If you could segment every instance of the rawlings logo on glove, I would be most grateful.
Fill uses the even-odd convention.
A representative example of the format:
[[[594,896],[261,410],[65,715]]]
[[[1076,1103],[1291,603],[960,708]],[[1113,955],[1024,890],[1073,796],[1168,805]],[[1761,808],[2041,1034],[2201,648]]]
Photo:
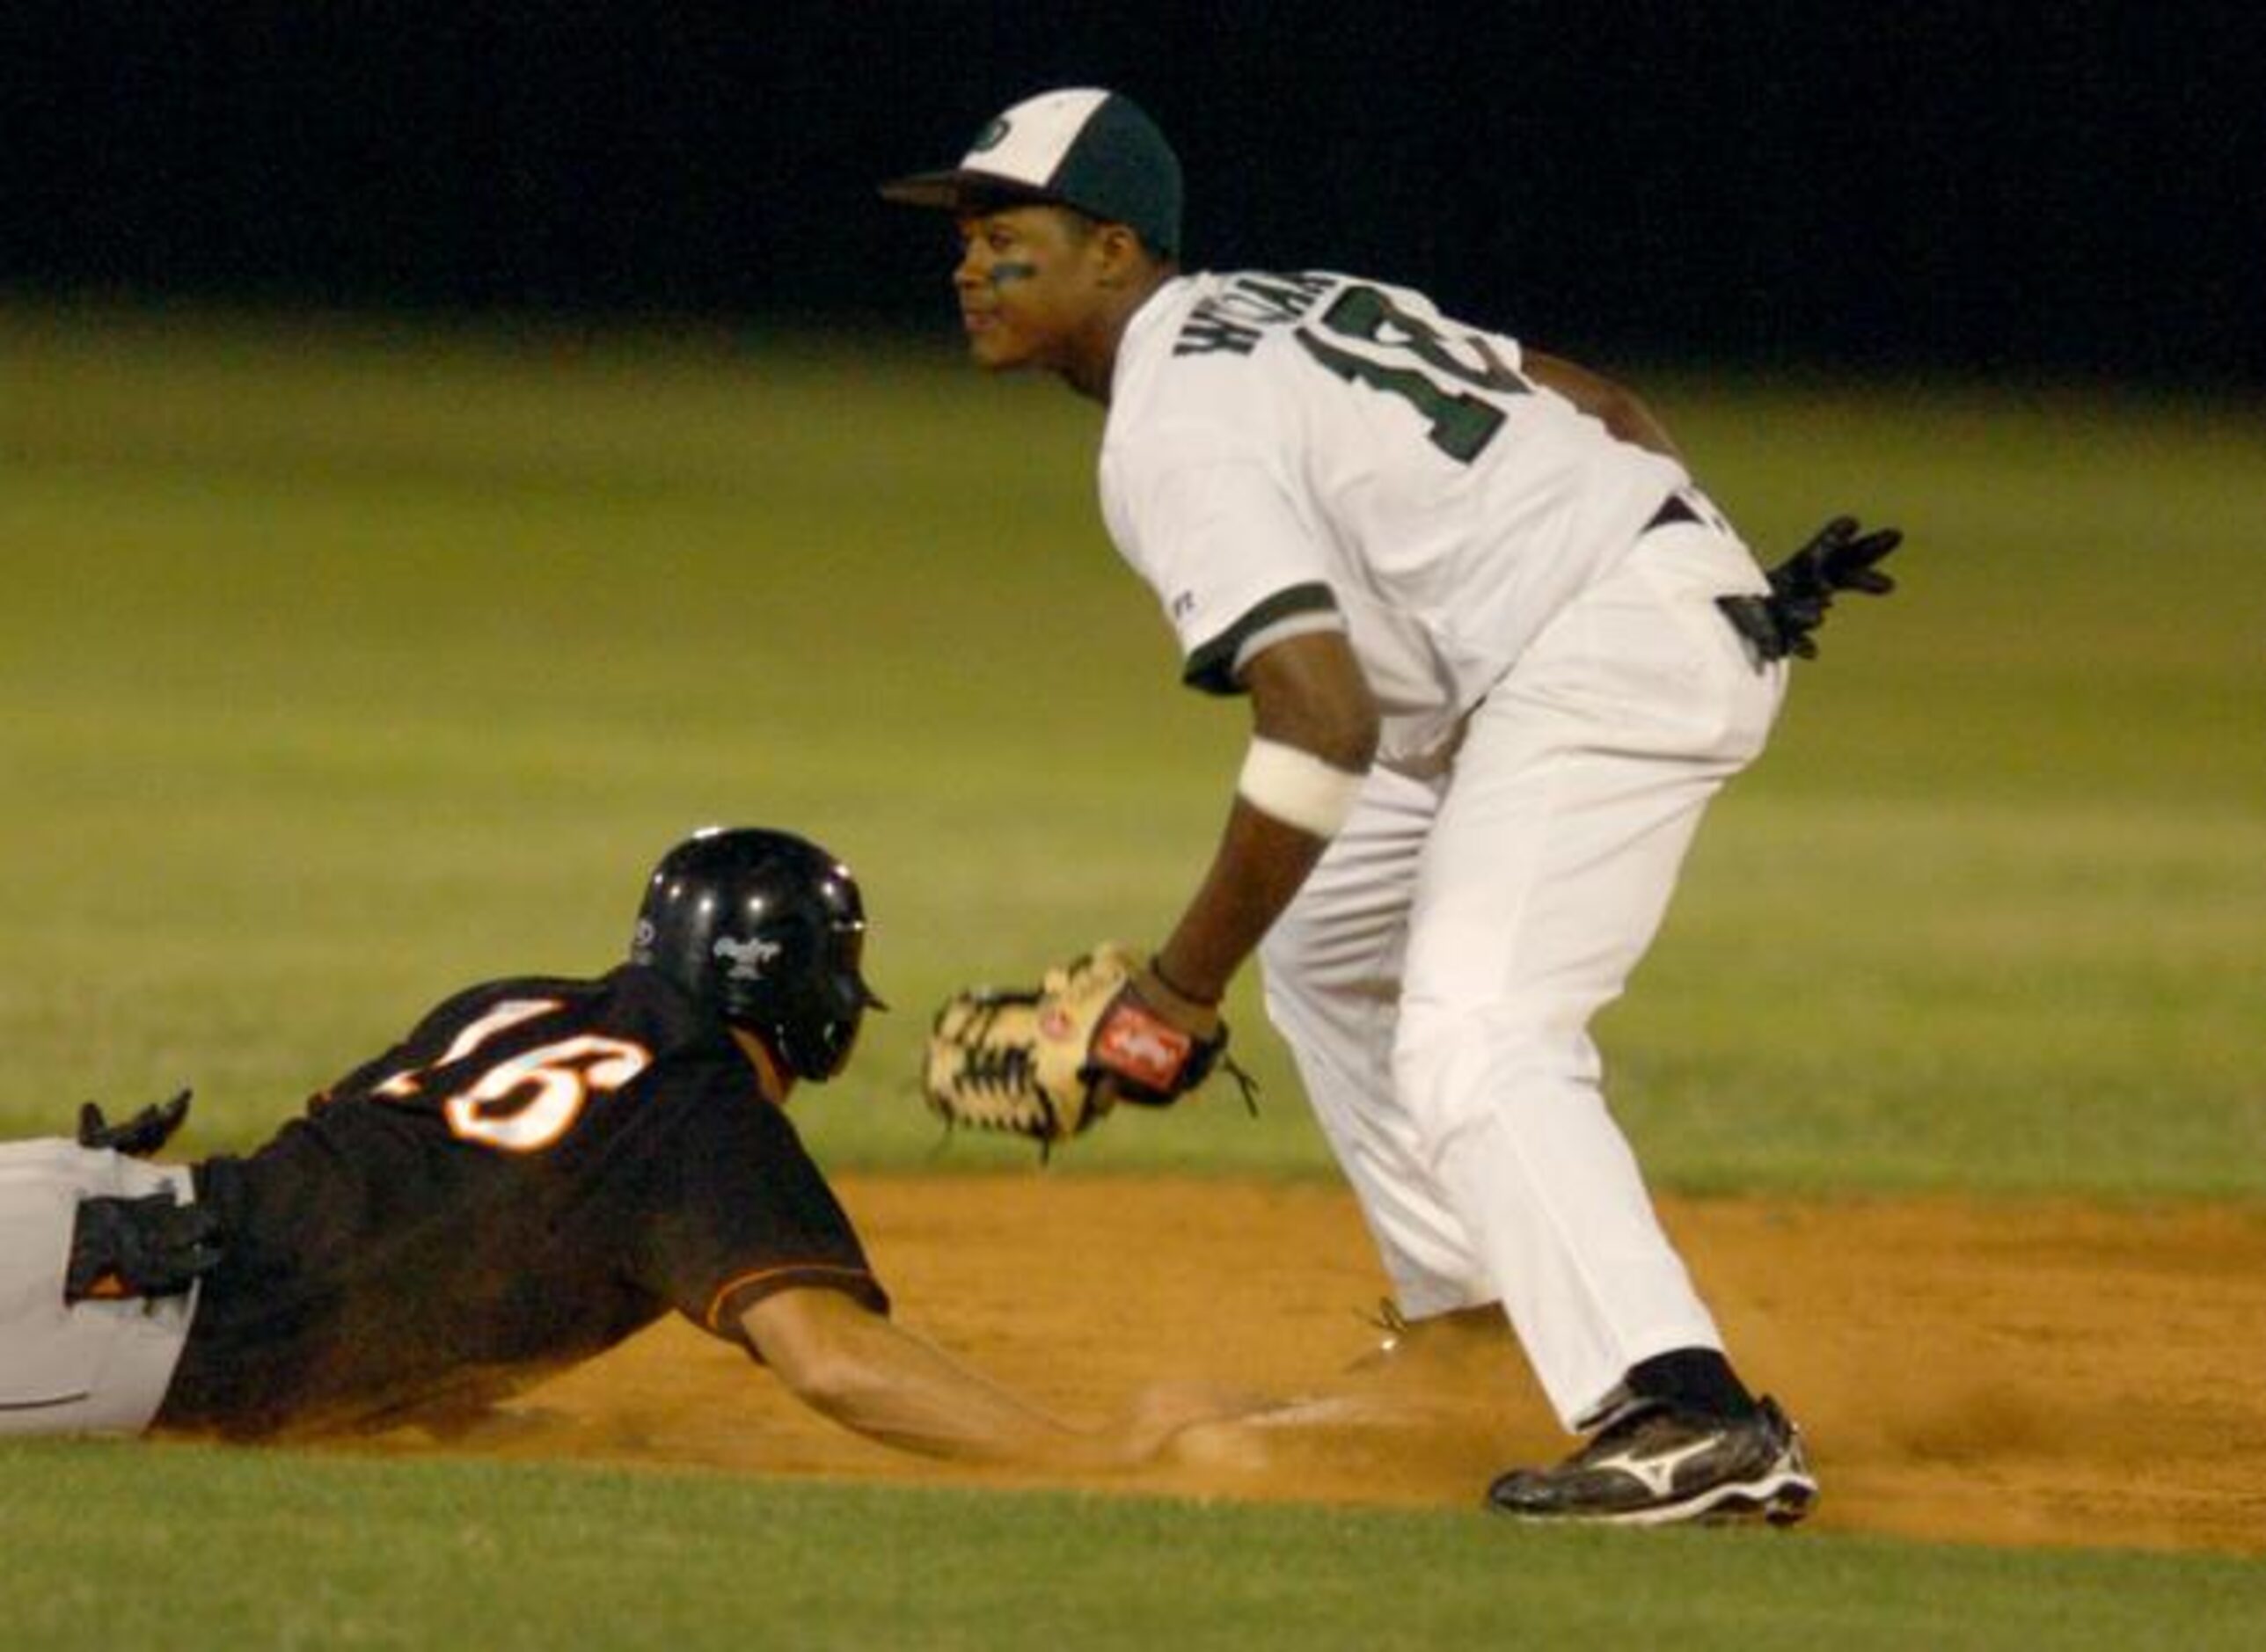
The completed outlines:
[[[1144,1004],[1128,1002],[1122,993],[1105,1013],[1092,1039],[1092,1060],[1095,1066],[1144,1092],[1154,1092],[1169,1100],[1191,1085],[1182,1080],[1197,1046],[1194,1037],[1158,1020]]]
[[[1087,1130],[1121,1100],[1151,1106],[1167,1106],[1201,1084],[1224,1056],[1228,1034],[1216,1010],[1174,994],[1125,947],[1106,944],[1048,973],[1036,990],[967,990],[948,998],[937,1012],[929,1039],[924,1086],[928,1106],[950,1123],[1020,1134],[1048,1146]],[[1229,1061],[1224,1065],[1251,1100],[1251,1080]]]

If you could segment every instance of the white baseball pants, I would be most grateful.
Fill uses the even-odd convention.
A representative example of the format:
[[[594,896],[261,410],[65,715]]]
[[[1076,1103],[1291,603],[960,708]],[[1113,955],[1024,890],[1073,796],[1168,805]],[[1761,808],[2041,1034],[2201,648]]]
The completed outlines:
[[[1713,603],[1716,595],[1766,588],[1751,556],[1728,530],[1693,523],[1645,534],[1621,566],[1563,610],[1473,713],[1449,771],[1423,779],[1378,767],[1352,818],[1261,949],[1269,1018],[1291,1047],[1318,1119],[1355,1190],[1403,1312],[1414,1319],[1495,1300],[1503,1306],[1552,1404],[1569,1430],[1593,1425],[1634,1363],[1679,1347],[1722,1347],[1715,1325],[1656,1218],[1633,1153],[1604,1103],[1590,1020],[1616,997],[1656,933],[1700,818],[1722,783],[1760,752],[1785,690],[1785,662],[1759,667]]]
[[[78,1203],[85,1196],[136,1197],[170,1188],[182,1203],[195,1200],[188,1168],[158,1166],[59,1137],[0,1144],[0,1434],[138,1433],[155,1418],[186,1341],[199,1286],[179,1297],[65,1304],[65,1283]]]

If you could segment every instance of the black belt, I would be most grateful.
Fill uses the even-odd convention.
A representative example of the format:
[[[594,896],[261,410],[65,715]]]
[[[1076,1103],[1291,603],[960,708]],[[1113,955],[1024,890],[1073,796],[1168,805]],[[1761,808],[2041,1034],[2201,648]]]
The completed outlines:
[[[1679,494],[1671,493],[1641,530],[1639,537],[1662,528],[1682,523],[1699,524],[1704,521],[1700,513]]]

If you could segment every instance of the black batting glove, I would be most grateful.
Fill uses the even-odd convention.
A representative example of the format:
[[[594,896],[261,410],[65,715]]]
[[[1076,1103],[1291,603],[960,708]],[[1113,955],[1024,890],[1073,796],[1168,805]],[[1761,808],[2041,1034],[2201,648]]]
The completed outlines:
[[[79,1146],[93,1149],[111,1149],[130,1157],[148,1158],[161,1151],[180,1128],[189,1109],[193,1092],[186,1087],[166,1101],[144,1107],[130,1118],[114,1125],[109,1122],[99,1105],[91,1101],[84,1103],[80,1110],[77,1137]]]
[[[1768,572],[1769,596],[1738,596],[1718,598],[1719,606],[1765,662],[1787,657],[1815,658],[1818,650],[1812,633],[1822,625],[1835,596],[1847,590],[1876,596],[1894,590],[1896,581],[1876,565],[1901,544],[1901,531],[1891,527],[1861,533],[1856,518],[1840,515],[1823,526],[1806,545]]]
[[[223,1259],[220,1218],[208,1205],[179,1203],[171,1189],[139,1197],[98,1197],[81,1200],[77,1207],[65,1283],[65,1302],[162,1297],[183,1294]]]

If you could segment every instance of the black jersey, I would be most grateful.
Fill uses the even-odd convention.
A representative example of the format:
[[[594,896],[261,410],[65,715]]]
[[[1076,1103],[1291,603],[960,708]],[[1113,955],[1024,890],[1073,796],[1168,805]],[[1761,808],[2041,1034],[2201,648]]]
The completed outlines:
[[[610,1347],[675,1307],[717,1335],[740,1341],[739,1313],[760,1297],[787,1287],[834,1287],[884,1312],[888,1305],[846,1217],[781,1110],[761,1097],[751,1066],[722,1023],[655,971],[626,965],[596,981],[526,977],[483,984],[443,1002],[397,1047],[346,1076],[249,1158],[218,1157],[194,1167],[199,1193],[223,1217],[226,1257],[209,1276],[157,1424],[251,1435],[303,1426],[369,1425],[471,1407]]]

